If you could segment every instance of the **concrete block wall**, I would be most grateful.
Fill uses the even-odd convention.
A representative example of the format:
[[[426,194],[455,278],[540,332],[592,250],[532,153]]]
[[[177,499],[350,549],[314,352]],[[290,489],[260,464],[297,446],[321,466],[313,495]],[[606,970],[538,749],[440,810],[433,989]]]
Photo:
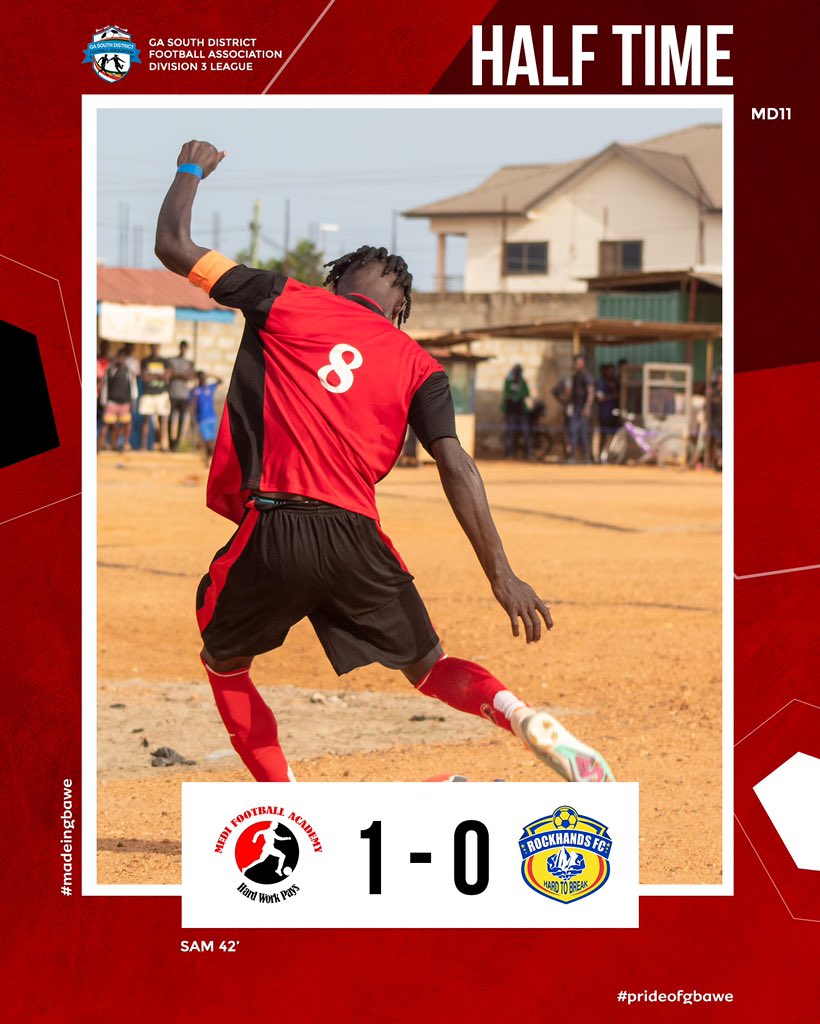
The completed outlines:
[[[189,343],[189,357],[195,362],[195,368],[222,379],[226,387],[230,379],[236,354],[240,343],[244,327],[244,319],[238,313],[232,323],[220,323],[176,321],[175,345],[161,348],[161,355],[166,356],[174,354],[178,349],[179,342],[184,339]]]
[[[594,317],[596,313],[596,299],[594,293],[493,293],[447,293],[442,297],[435,293],[414,293],[411,316],[407,330],[412,334],[414,329],[448,331],[484,327],[510,323],[523,323],[538,319],[565,320]]]

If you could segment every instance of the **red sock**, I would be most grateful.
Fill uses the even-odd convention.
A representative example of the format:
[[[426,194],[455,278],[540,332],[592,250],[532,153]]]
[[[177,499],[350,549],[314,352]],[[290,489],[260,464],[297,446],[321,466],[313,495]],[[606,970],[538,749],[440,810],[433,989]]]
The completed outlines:
[[[228,673],[217,673],[204,663],[219,713],[230,735],[231,743],[243,762],[257,781],[271,781],[282,782],[293,781],[285,756],[279,744],[276,718],[262,698],[251,680],[248,668]]]
[[[455,709],[486,718],[511,732],[510,717],[514,710],[527,705],[510,691],[488,671],[480,665],[444,654],[417,686],[418,691],[425,695],[437,698]]]

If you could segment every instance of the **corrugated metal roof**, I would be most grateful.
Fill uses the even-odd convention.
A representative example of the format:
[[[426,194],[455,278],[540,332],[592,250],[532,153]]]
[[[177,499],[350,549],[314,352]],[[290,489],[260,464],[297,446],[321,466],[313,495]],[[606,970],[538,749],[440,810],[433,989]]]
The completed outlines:
[[[679,270],[637,272],[613,275],[598,275],[578,279],[586,281],[590,291],[616,291],[634,288],[673,285],[682,286],[692,279],[709,284],[722,289],[722,273],[691,268]]]
[[[700,125],[631,145],[614,144],[586,159],[556,164],[509,165],[501,168],[473,190],[406,211],[403,216],[414,217],[499,215],[505,212],[511,216],[522,216],[540,201],[559,189],[574,176],[614,155],[620,155],[637,163],[695,199],[703,199],[710,208],[719,208],[721,204],[721,145],[722,133],[720,125]]]
[[[693,271],[691,275],[694,279],[714,286],[722,289],[722,273],[717,273]]]
[[[451,359],[457,362],[477,363],[495,358],[494,356],[479,355],[470,352],[456,351],[451,346],[433,345],[428,346],[424,346],[427,352],[436,359],[441,360],[446,360]]]
[[[200,289],[192,285],[185,279],[165,269],[146,269],[106,267],[100,266],[97,270],[97,301],[127,304],[184,307],[206,310],[223,309],[221,305],[212,300]]]
[[[666,322],[601,318],[589,318],[563,321],[534,320],[528,323],[517,323],[442,332],[438,339],[431,339],[428,345],[452,346],[464,342],[492,337],[513,338],[544,338],[571,339],[576,333],[582,340],[593,341],[598,344],[620,344],[626,341],[635,342],[667,340],[698,339],[707,340],[721,337],[722,329],[721,323]]]

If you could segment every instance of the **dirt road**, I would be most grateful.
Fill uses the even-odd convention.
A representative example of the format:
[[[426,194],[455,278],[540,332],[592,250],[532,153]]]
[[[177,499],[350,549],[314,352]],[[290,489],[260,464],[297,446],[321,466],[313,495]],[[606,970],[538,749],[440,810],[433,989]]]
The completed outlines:
[[[721,481],[718,475],[639,467],[581,467],[497,462],[480,465],[511,563],[552,605],[556,629],[537,646],[516,641],[442,495],[434,466],[394,471],[378,488],[382,525],[410,567],[445,646],[451,653],[482,663],[531,703],[554,711],[579,736],[603,751],[619,780],[641,782],[641,880],[645,883],[719,883],[721,848]],[[98,881],[131,884],[180,881],[180,781],[247,779],[218,718],[197,657],[199,646],[193,610],[194,590],[213,553],[231,534],[230,524],[204,509],[205,468],[193,455],[99,455],[99,730]],[[295,627],[282,650],[258,659],[253,678],[278,715],[283,743],[299,780],[419,780],[441,772],[465,774],[473,780],[556,780],[508,734],[416,694],[400,674],[373,665],[338,680],[307,623]],[[170,746],[197,765],[153,768],[149,752]]]

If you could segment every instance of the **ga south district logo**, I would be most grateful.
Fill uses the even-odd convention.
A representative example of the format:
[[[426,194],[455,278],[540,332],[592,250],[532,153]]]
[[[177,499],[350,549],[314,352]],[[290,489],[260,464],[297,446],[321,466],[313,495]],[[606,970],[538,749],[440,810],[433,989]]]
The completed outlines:
[[[605,825],[594,819],[581,815],[573,807],[561,806],[550,816],[539,819],[525,826],[518,845],[522,856],[522,875],[528,886],[540,894],[565,904],[593,894],[605,884],[610,874],[609,858],[612,844]]]
[[[214,850],[216,854],[225,854],[226,846],[233,845],[233,857],[238,875],[237,893],[258,904],[279,904],[297,895],[300,890],[297,874],[300,860],[311,853],[323,853],[321,841],[313,826],[298,813],[279,807],[268,805],[242,811],[225,826],[217,839]]]
[[[92,63],[94,70],[99,77],[108,82],[118,82],[126,76],[131,68],[131,64],[141,63],[138,50],[133,42],[128,31],[115,25],[110,25],[95,32],[91,41],[84,53],[83,63]]]

